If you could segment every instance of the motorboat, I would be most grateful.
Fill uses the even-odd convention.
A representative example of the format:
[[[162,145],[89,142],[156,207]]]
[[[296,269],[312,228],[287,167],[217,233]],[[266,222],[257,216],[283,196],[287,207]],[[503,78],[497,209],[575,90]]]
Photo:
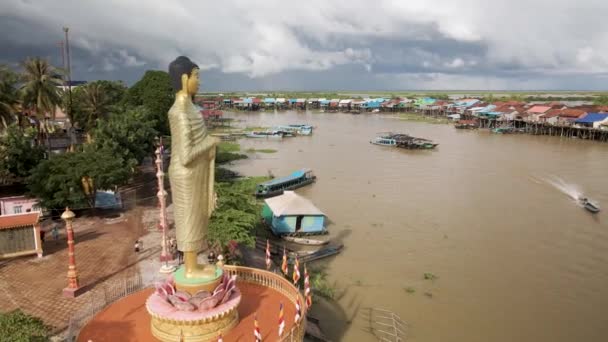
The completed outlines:
[[[598,204],[591,201],[588,198],[584,197],[579,197],[578,199],[580,204],[586,209],[591,212],[594,213],[596,213],[600,211],[600,208]]]

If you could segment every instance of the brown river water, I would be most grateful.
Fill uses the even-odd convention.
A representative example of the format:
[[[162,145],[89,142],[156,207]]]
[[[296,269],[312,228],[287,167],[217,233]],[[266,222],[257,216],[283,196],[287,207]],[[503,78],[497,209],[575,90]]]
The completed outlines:
[[[340,297],[335,304],[317,300],[312,313],[321,319],[321,326],[333,341],[374,341],[369,331],[368,307],[392,310],[407,324],[407,341],[510,341],[608,341],[608,144],[553,137],[521,135],[499,135],[483,131],[456,130],[452,126],[403,121],[389,115],[373,115],[262,112],[246,114],[227,114],[238,119],[241,126],[270,126],[278,124],[308,123],[315,126],[313,135],[274,141],[262,139],[241,139],[242,148],[271,148],[279,151],[272,154],[255,153],[247,160],[236,162],[232,168],[245,175],[286,175],[299,168],[312,168],[319,179],[315,184],[298,190],[328,215],[330,236],[346,246],[341,254],[325,261],[330,280],[339,290]],[[377,132],[400,132],[434,140],[440,144],[435,151],[407,151],[369,144]],[[593,215],[578,206],[572,197],[581,191],[605,207],[606,211]],[[425,281],[423,273],[433,273],[438,279]]]

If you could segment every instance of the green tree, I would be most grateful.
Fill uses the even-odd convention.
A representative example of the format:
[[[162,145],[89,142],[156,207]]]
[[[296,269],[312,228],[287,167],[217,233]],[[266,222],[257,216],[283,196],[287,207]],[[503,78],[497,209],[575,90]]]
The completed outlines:
[[[212,245],[216,243],[223,247],[227,246],[228,242],[233,241],[250,246],[254,244],[255,240],[254,233],[259,221],[259,215],[262,205],[251,196],[257,183],[266,179],[262,177],[257,178],[249,178],[232,182],[218,183],[216,189],[218,196],[218,200],[217,207],[212,216],[209,225],[208,238]]]
[[[133,109],[129,109],[123,112],[115,113],[110,116],[108,120],[100,121],[93,134],[94,138],[94,144],[97,149],[111,150],[113,154],[122,158],[128,168],[132,169],[142,161],[144,157],[149,156],[153,153],[154,147],[154,139],[158,134],[154,127],[156,126],[156,121],[149,112],[143,107]]]
[[[31,170],[37,166],[44,156],[44,152],[42,148],[34,144],[34,132],[31,130],[22,130],[15,125],[11,125],[6,130],[4,134],[0,138],[0,175],[5,179],[10,179],[14,181],[22,181],[30,175]]]
[[[89,83],[84,86],[75,88],[72,92],[72,115],[71,119],[77,127],[85,129],[89,135],[90,140],[90,135],[97,124],[97,119],[107,119],[110,114],[122,110],[121,104],[126,94],[127,89],[122,82],[100,80]],[[64,101],[67,105],[67,95]]]
[[[170,133],[167,114],[175,99],[175,95],[171,85],[169,74],[163,71],[158,71],[148,70],[141,79],[128,90],[124,100],[126,104],[132,106],[144,106],[149,110],[156,122],[156,130],[163,135],[169,135]]]
[[[87,206],[94,207],[96,189],[113,189],[126,183],[132,172],[126,167],[121,157],[116,155],[110,150],[99,149],[89,146],[84,151],[61,154],[51,159],[42,161],[32,172],[28,180],[29,193],[40,200],[42,206],[51,209],[63,208],[67,206],[78,208]]]
[[[62,104],[61,94],[61,90],[57,87],[62,85],[63,80],[59,71],[46,60],[38,57],[34,58],[29,58],[22,63],[23,68],[21,94],[24,107],[34,111],[38,118],[43,119],[47,113],[54,118],[56,106]]]
[[[13,122],[18,109],[19,101],[19,95],[17,91],[17,86],[18,77],[16,73],[4,66],[0,66],[0,130],[4,129]]]
[[[48,341],[50,328],[44,324],[41,320],[32,316],[26,314],[19,310],[6,313],[0,313],[0,329],[2,341],[19,342],[27,342]]]

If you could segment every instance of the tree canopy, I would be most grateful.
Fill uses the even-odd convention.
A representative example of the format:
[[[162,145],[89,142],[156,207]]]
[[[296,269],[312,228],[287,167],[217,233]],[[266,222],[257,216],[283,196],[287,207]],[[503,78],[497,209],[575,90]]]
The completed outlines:
[[[29,192],[41,201],[42,206],[50,209],[61,208],[68,206],[77,208],[94,206],[95,193],[96,189],[113,189],[127,182],[131,174],[120,155],[116,155],[110,149],[99,149],[89,146],[83,151],[61,154],[41,162],[33,169],[28,181]],[[90,183],[90,189],[86,189]],[[86,183],[85,180],[92,180]]]
[[[97,119],[106,119],[113,113],[119,111],[127,90],[126,86],[122,82],[101,80],[92,82],[80,87],[75,88],[72,92],[72,119],[76,126],[90,132],[97,127]],[[67,108],[67,96],[64,96],[64,103]]]
[[[163,71],[149,70],[144,75],[138,82],[128,89],[125,99],[126,104],[132,106],[143,106],[147,108],[156,122],[156,130],[163,135],[169,135],[170,133],[167,114],[175,99],[175,95],[171,85],[169,74]]]
[[[108,120],[99,121],[98,127],[94,132],[94,144],[97,149],[103,149],[111,151],[115,155],[121,157],[127,167],[132,168],[139,164],[145,156],[150,156],[154,150],[154,140],[158,133],[155,129],[156,124],[156,120],[145,107],[140,107],[122,112],[111,114]]]
[[[0,66],[0,129],[3,129],[13,122],[19,105],[19,95],[17,89],[18,75],[14,72],[5,66]]]
[[[61,94],[61,90],[57,87],[62,85],[63,81],[59,70],[55,68],[45,59],[37,57],[26,59],[22,64],[23,69],[21,90],[22,100],[22,105],[26,108],[33,110],[39,118],[43,118],[47,115],[54,118],[56,106],[62,104]]]
[[[14,125],[10,125],[0,139],[0,174],[2,179],[21,180],[26,178],[30,175],[30,171],[44,158],[44,151],[41,147],[34,144],[34,137],[35,133],[30,129],[25,131]]]

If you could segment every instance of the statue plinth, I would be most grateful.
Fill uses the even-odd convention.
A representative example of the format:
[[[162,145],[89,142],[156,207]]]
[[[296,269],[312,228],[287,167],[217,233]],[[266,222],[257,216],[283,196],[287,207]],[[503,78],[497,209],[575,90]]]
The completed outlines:
[[[193,311],[187,311],[167,310],[164,300],[159,295],[155,294],[148,298],[146,305],[147,310],[151,317],[151,329],[152,335],[164,342],[201,342],[216,341],[219,334],[225,335],[238,324],[239,320],[238,311],[238,306],[241,300],[241,292],[236,288],[235,291],[227,302],[205,312]]]
[[[185,277],[185,267],[181,266],[173,275],[175,283],[176,289],[180,291],[188,292],[189,294],[193,295],[200,291],[204,291],[213,292],[221,282],[222,280],[223,273],[222,269],[214,265],[204,265],[207,267],[214,269],[214,275],[209,277],[189,278]]]

